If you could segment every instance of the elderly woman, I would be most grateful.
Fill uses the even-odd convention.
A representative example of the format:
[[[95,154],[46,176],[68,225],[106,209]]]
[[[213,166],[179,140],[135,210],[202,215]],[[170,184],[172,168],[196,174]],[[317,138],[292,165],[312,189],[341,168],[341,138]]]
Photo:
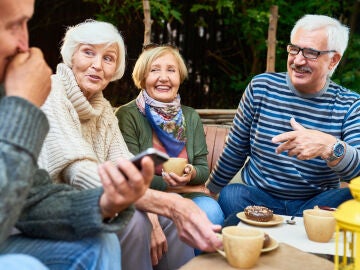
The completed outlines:
[[[80,188],[86,188],[98,186],[101,182],[98,172],[98,164],[108,160],[115,162],[120,157],[128,158],[132,156],[129,152],[118,127],[117,120],[113,114],[113,110],[110,104],[103,96],[102,92],[109,83],[122,77],[125,69],[125,48],[123,40],[116,28],[108,23],[88,20],[83,23],[69,28],[65,35],[61,49],[63,63],[58,64],[56,74],[52,76],[52,87],[51,92],[42,109],[46,114],[50,123],[50,131],[47,137],[39,159],[40,166],[46,168],[55,182],[67,183]]]
[[[168,45],[152,46],[144,48],[135,65],[132,75],[135,85],[141,90],[137,98],[129,103],[117,109],[116,114],[118,118],[120,128],[129,149],[134,155],[149,147],[154,147],[166,153],[171,157],[182,157],[188,160],[190,170],[185,170],[183,175],[179,176],[174,173],[163,173],[160,168],[156,168],[156,174],[150,188],[171,192],[175,192],[192,199],[207,215],[210,221],[215,224],[223,224],[223,213],[216,200],[204,193],[205,191],[204,184],[210,174],[207,161],[207,148],[201,119],[194,109],[181,104],[180,97],[178,93],[179,87],[187,76],[187,68],[177,48]],[[155,218],[151,218],[152,222],[157,222]],[[153,223],[154,228],[159,227]]]
[[[61,49],[63,63],[58,64],[56,74],[52,76],[52,88],[49,96],[42,108],[49,120],[50,130],[43,147],[38,164],[49,171],[53,181],[65,183],[84,189],[95,187],[101,185],[98,169],[98,165],[106,160],[114,162],[120,158],[128,158],[133,156],[129,151],[120,131],[117,119],[110,104],[103,96],[102,92],[110,82],[119,79],[123,76],[125,68],[125,48],[123,40],[119,32],[112,24],[92,20],[88,20],[73,27],[69,27],[65,35]],[[143,270],[152,269],[150,253],[150,236],[152,228],[146,214],[136,210],[134,215],[124,230],[118,234],[121,245],[122,269],[136,269]],[[178,254],[169,257],[174,258],[170,264],[177,268],[193,257],[193,250],[182,242],[177,237],[173,237],[168,246]],[[167,232],[176,236],[176,228],[170,220],[166,220],[168,227]],[[140,255],[142,260],[137,259]]]

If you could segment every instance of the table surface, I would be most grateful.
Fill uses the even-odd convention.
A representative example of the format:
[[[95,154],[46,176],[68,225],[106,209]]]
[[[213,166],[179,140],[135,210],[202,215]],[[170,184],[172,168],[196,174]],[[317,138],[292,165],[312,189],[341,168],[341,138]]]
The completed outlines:
[[[334,270],[334,263],[318,256],[308,253],[302,251],[289,245],[282,243],[280,243],[278,248],[270,252],[262,253],[258,261],[255,266],[250,269],[257,270],[304,270],[302,269],[311,270]],[[197,256],[181,267],[180,270],[197,270],[201,269],[212,270],[219,270],[236,269],[229,265],[224,257],[217,253],[210,253],[198,256]]]
[[[289,216],[282,216],[284,219],[283,223],[275,226],[269,227],[263,227],[255,226],[263,230],[280,243],[285,243],[292,246],[297,248],[305,252],[320,254],[335,255],[335,236],[329,242],[325,243],[320,243],[309,240],[306,233],[302,217],[295,217],[296,224],[292,225],[287,224],[286,220],[292,218]],[[339,240],[339,255],[341,256],[343,253],[343,238],[340,233]],[[255,227],[241,221],[238,225],[241,226],[246,226]]]

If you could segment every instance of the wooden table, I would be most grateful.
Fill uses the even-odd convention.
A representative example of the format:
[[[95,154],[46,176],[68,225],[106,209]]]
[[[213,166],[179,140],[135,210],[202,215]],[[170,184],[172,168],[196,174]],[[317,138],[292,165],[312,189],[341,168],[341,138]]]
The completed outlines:
[[[285,243],[280,243],[278,248],[272,251],[262,254],[256,265],[250,269],[259,270],[304,270],[302,269],[311,270],[333,270],[334,266],[333,262],[312,254],[304,252]],[[236,269],[229,265],[224,257],[217,253],[210,253],[202,255],[196,257],[180,268],[180,270],[197,270],[201,269],[212,270],[219,270]]]
[[[283,222],[279,225],[268,227],[258,227],[275,239],[280,243],[284,243],[290,245],[299,249],[305,252],[318,254],[329,255],[333,256],[336,252],[335,245],[335,235],[328,243],[320,243],[309,240],[306,233],[302,217],[295,217],[296,225],[290,225],[285,222],[286,220],[292,218],[289,216],[280,216],[283,218]],[[343,237],[341,234],[340,236],[338,253],[341,257],[343,254],[343,250],[344,246],[343,241]],[[248,227],[255,227],[251,225],[241,222],[237,225]],[[350,254],[350,251],[348,250],[347,254]]]

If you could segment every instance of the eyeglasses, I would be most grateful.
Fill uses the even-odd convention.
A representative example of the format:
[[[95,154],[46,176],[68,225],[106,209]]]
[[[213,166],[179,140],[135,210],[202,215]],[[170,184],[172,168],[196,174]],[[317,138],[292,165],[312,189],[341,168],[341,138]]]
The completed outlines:
[[[308,59],[317,59],[320,55],[333,52],[337,52],[334,50],[320,51],[308,48],[302,48],[292,44],[288,44],[287,47],[287,52],[292,55],[297,55],[301,51],[303,56]]]
[[[159,47],[169,47],[178,51],[179,51],[179,48],[178,47],[174,45],[169,43],[163,44],[151,43],[149,43],[145,45],[144,44],[142,50],[144,51]]]

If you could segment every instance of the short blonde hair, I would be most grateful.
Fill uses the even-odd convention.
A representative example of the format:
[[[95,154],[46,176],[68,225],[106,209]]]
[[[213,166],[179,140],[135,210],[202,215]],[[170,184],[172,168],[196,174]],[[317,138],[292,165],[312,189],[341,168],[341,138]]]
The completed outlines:
[[[145,84],[145,80],[150,70],[151,65],[155,60],[164,55],[169,53],[174,56],[178,64],[180,76],[180,81],[181,83],[187,78],[188,74],[187,68],[184,61],[177,48],[167,45],[161,45],[143,50],[136,62],[132,73],[132,77],[135,85],[138,89],[143,89]]]
[[[68,28],[63,39],[63,43],[61,47],[61,53],[63,61],[67,66],[72,67],[72,58],[74,54],[78,47],[82,44],[88,44],[92,45],[105,44],[109,45],[113,44],[117,44],[119,52],[119,56],[117,60],[115,73],[110,81],[114,81],[120,79],[124,74],[125,70],[126,52],[124,42],[122,37],[120,33],[115,26],[109,23],[88,19],[83,22],[74,26]]]

